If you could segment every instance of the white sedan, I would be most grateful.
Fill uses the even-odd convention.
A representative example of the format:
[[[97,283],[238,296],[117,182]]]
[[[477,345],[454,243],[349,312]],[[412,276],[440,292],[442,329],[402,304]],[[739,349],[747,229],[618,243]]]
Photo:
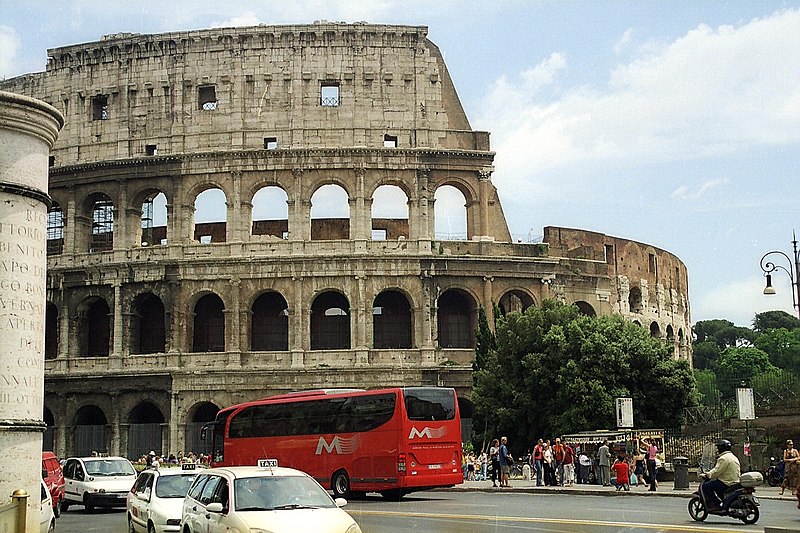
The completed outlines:
[[[240,533],[291,533],[304,532],[327,533],[361,533],[361,529],[349,514],[341,509],[348,502],[340,497],[334,500],[313,478],[298,470],[276,467],[229,467],[209,469],[199,472],[184,501],[181,528],[182,533],[218,533],[236,531]]]
[[[196,472],[193,465],[182,465],[182,468],[173,468],[148,469],[141,472],[127,496],[127,516],[129,533],[163,533],[180,531],[180,525],[183,500],[196,476]]]

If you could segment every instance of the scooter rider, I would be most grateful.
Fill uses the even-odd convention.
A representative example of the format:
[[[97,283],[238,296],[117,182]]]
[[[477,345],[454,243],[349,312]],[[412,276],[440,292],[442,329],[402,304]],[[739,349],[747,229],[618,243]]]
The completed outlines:
[[[738,459],[731,451],[732,445],[730,441],[726,439],[722,439],[717,442],[716,446],[719,454],[714,469],[702,475],[708,480],[702,484],[701,489],[709,512],[717,512],[722,510],[722,498],[728,487],[739,482],[741,473],[741,467]]]

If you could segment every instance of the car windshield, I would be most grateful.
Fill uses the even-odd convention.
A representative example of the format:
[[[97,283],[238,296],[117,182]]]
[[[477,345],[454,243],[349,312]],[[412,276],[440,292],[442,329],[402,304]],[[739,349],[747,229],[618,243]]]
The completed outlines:
[[[195,477],[194,473],[190,474],[160,476],[157,480],[155,492],[157,497],[162,498],[181,498],[185,497]]]
[[[306,508],[332,508],[337,506],[326,491],[319,486],[313,479],[303,476],[291,476],[289,477],[256,477],[236,479],[234,484],[235,504],[237,511],[277,510],[286,510]]]
[[[123,459],[102,459],[100,460],[85,461],[85,466],[87,474],[95,477],[104,476],[108,477],[113,476],[119,476],[136,475],[135,471],[129,462]]]

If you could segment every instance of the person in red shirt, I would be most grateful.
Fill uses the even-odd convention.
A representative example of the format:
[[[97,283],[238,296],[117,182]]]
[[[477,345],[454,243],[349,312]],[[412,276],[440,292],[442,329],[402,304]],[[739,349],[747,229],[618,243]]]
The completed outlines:
[[[564,459],[563,463],[564,479],[564,486],[573,486],[575,478],[574,462],[575,462],[574,452],[572,448],[569,444],[565,443],[563,444],[564,450]]]
[[[611,483],[615,486],[617,491],[623,490],[630,491],[629,478],[629,465],[624,456],[623,455],[619,455],[616,461],[611,467],[611,471],[615,473],[616,477],[611,479]]]

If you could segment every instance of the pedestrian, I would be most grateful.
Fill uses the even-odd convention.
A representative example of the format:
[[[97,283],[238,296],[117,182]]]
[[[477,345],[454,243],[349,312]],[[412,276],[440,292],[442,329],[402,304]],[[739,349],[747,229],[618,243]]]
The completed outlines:
[[[467,481],[475,481],[476,465],[475,466],[476,459],[474,453],[470,452],[467,457]]]
[[[578,482],[582,484],[589,484],[589,472],[592,464],[591,460],[584,450],[582,450],[579,456],[579,475]]]
[[[484,481],[487,479],[487,469],[488,457],[486,451],[483,451],[480,455],[478,459],[478,463],[479,467],[478,470],[478,474],[479,480]]]
[[[793,446],[793,440],[786,440],[786,450],[784,451],[785,473],[785,477],[782,485],[781,494],[783,494],[785,488],[789,488],[792,494],[796,495],[798,502],[798,509],[800,509],[800,454]]]
[[[491,479],[493,483],[493,487],[497,487],[497,481],[501,480],[500,473],[499,450],[500,444],[499,440],[495,438],[493,440],[489,450],[489,456],[491,475]]]
[[[543,452],[544,481],[546,486],[553,486],[556,484],[554,464],[552,449],[549,439],[544,443]]]
[[[574,466],[575,458],[573,449],[567,443],[563,443],[564,449],[564,459],[563,463],[564,483],[567,486],[573,486],[575,478],[575,471]]]
[[[563,486],[564,484],[564,473],[563,469],[564,459],[564,448],[561,442],[560,438],[557,437],[553,446],[553,451],[554,467],[556,474],[557,480],[557,484]]]
[[[643,452],[637,443],[634,459],[634,473],[636,477],[637,481],[637,485],[641,484],[644,485],[648,481],[650,481],[646,479],[646,463],[645,456]]]
[[[537,442],[536,446],[534,446],[532,454],[533,461],[533,465],[535,469],[536,475],[536,486],[543,486],[543,441],[540,437]]]
[[[626,491],[630,491],[630,481],[629,477],[630,471],[630,466],[623,455],[619,455],[613,466],[610,468],[615,472],[615,477],[611,479],[611,483],[615,486],[617,491],[623,490]]]
[[[656,457],[658,450],[652,439],[643,439],[647,446],[646,458],[648,475],[650,479],[650,488],[647,490],[655,492],[657,489],[657,470]]]
[[[598,450],[599,482],[603,486],[610,486],[610,458],[611,456],[609,448],[609,442],[606,438]]]
[[[507,436],[502,436],[500,442],[499,454],[500,462],[501,480],[500,487],[510,487],[509,481],[510,477],[510,468],[513,463],[513,458],[508,451],[507,444]]]

